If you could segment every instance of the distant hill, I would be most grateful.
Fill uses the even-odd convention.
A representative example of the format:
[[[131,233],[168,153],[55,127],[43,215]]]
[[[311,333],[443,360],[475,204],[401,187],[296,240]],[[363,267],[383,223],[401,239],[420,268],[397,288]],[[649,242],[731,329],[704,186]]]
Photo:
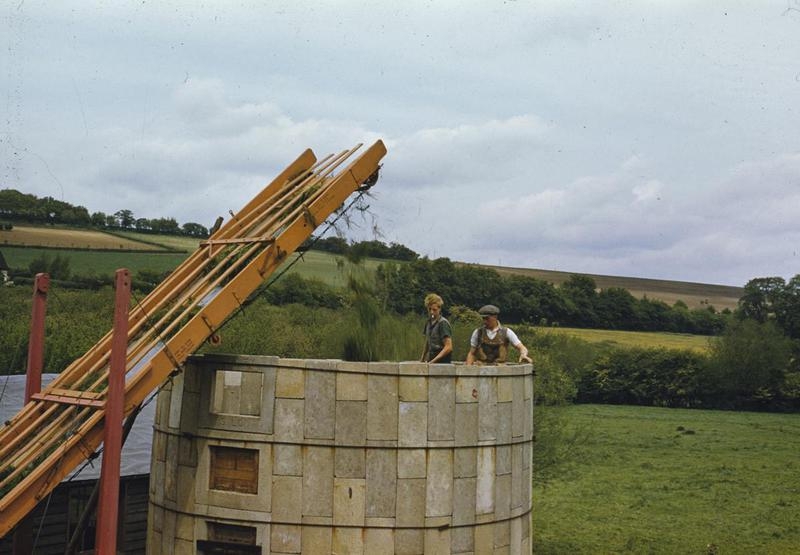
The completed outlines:
[[[111,234],[96,231],[47,226],[18,226],[12,231],[0,232],[0,246],[14,247],[18,252],[7,249],[7,260],[12,267],[26,267],[30,257],[23,257],[19,251],[34,251],[36,247],[58,248],[63,251],[73,249],[86,250],[90,249],[107,250],[116,249],[148,251],[192,252],[200,240],[196,238],[126,232]],[[622,287],[638,298],[647,297],[672,305],[678,300],[683,300],[691,309],[711,305],[717,310],[734,309],[743,293],[743,287],[653,279],[587,274],[578,274],[592,277],[599,288]],[[340,263],[342,256],[319,251],[306,253],[307,265],[300,264],[295,268],[300,274],[314,276],[339,287],[345,282]],[[567,280],[574,272],[485,265],[480,266],[496,270],[500,274],[521,274],[558,285]],[[94,266],[83,260],[76,258],[73,268],[83,268]],[[369,258],[366,265],[371,269],[383,261]],[[137,263],[134,255],[130,254],[128,264],[135,268]],[[182,257],[177,257],[174,263],[178,263]],[[96,269],[100,271],[103,266],[99,265]],[[158,270],[163,271],[163,267],[159,265]]]
[[[505,267],[486,265],[502,274],[516,274],[528,276],[558,285],[567,280],[573,274],[588,276],[594,280],[598,288],[605,289],[612,287],[619,287],[627,290],[636,297],[641,298],[645,296],[651,299],[660,300],[672,306],[677,300],[682,300],[691,308],[695,308],[710,305],[719,310],[736,308],[739,300],[743,294],[743,287],[631,277],[601,275],[549,270]]]

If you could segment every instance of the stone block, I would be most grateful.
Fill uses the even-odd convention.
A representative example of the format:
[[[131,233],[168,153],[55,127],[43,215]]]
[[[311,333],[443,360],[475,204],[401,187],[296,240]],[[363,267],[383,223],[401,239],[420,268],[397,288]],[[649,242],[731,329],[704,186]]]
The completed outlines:
[[[517,383],[517,378],[504,377],[497,380],[497,402],[511,402],[513,399],[513,392]]]
[[[332,529],[328,527],[307,526],[303,528],[301,551],[303,554],[314,555],[330,553],[335,553],[332,549]]]
[[[329,517],[333,517],[333,485],[334,463],[334,449],[329,447],[317,447],[303,446],[303,515],[313,515]]]
[[[191,542],[194,540],[194,517],[178,513],[176,523],[176,532],[175,530],[176,537]]]
[[[172,547],[171,553],[174,555],[195,555],[194,542],[176,538]]]
[[[334,526],[363,526],[365,518],[365,479],[334,478]]]
[[[348,401],[367,401],[367,374],[347,373],[341,372],[336,374],[336,400],[339,401],[343,400]]]
[[[166,469],[166,463],[162,461],[154,460],[151,463],[150,483],[149,488],[151,494],[156,501],[164,502],[164,477]],[[159,436],[158,432],[155,433]]]
[[[462,478],[477,477],[477,448],[457,448],[454,453],[454,478]]]
[[[394,376],[376,376],[370,375],[368,378],[367,439],[372,440],[397,440],[398,436],[398,378]]]
[[[512,425],[512,437],[521,439],[523,437],[525,430],[525,420],[531,416],[525,412],[527,407],[524,398],[523,400],[524,391],[521,386],[514,390]]]
[[[162,462],[166,461],[166,442],[168,435],[158,430],[154,430],[153,437],[152,458],[153,460]],[[156,422],[160,422],[157,419]]]
[[[367,403],[363,401],[336,401],[336,422],[335,429],[337,446],[360,446],[366,443],[366,426]],[[337,477],[364,478],[366,474],[365,459],[365,450],[341,447],[336,450],[336,466],[335,471]]]
[[[178,464],[184,466],[197,467],[197,455],[196,446],[193,440],[186,437],[179,437],[178,454]]]
[[[398,436],[399,446],[404,447],[424,447],[427,445],[428,413],[428,408],[427,403],[411,402],[401,402],[399,407]]]
[[[499,475],[511,474],[512,470],[512,461],[511,459],[512,445],[501,445],[496,448],[496,473]]]
[[[306,403],[305,418],[305,437],[319,439],[334,439],[335,431],[336,404],[335,397],[335,374],[329,372],[311,371],[306,373],[305,394]]]
[[[478,448],[477,467],[476,510],[476,515],[493,513],[494,509],[495,466],[495,448],[487,447]]]
[[[335,455],[335,470],[334,475],[338,478],[358,478],[362,479],[366,477],[366,464],[365,449],[355,448],[337,448]]]
[[[522,518],[517,518],[510,521],[510,539],[509,537],[510,551],[510,555],[524,555],[521,549],[523,540],[522,533]],[[525,555],[529,555],[528,551]]]
[[[332,545],[333,550],[330,552],[336,554],[345,554],[358,555],[365,554],[364,541],[363,535],[361,529],[345,528],[334,528],[333,532]]]
[[[398,467],[397,474],[398,478],[425,478],[427,474],[426,450],[422,449],[403,449],[398,451]]]
[[[273,445],[273,471],[275,475],[283,475],[302,476],[303,472],[303,460],[301,450],[301,446],[297,445],[279,444]]]
[[[478,387],[478,399],[479,407],[478,411],[479,429],[479,440],[495,440],[497,436],[497,411],[496,378],[487,377],[483,377],[479,380]]]
[[[304,409],[306,405],[302,399],[275,399],[275,422],[274,426],[275,434],[275,440],[284,442],[299,443],[303,441],[304,437]]]
[[[148,523],[149,527],[154,531],[159,533],[163,532],[164,509],[160,507],[154,505],[150,505],[149,510],[153,518],[148,517]]]
[[[172,548],[172,543],[174,542],[177,518],[177,514],[171,511],[165,511],[163,517],[163,529],[162,533],[163,543],[164,547],[170,547],[163,553],[170,553]]]
[[[451,531],[449,528],[440,529],[434,528],[425,530],[424,545],[424,551],[426,555],[450,555]]]
[[[239,414],[246,416],[260,416],[261,414],[263,391],[263,381],[264,375],[260,372],[242,372],[242,383],[240,395],[240,399]]]
[[[428,452],[428,460],[426,490],[426,517],[451,516],[453,511],[453,452],[448,449],[436,449]]]
[[[270,549],[267,553],[301,553],[302,535],[300,525],[272,524],[270,527]]]
[[[436,441],[453,440],[455,435],[455,383],[453,379],[441,378],[429,379],[428,388],[428,440]]]
[[[303,478],[295,476],[273,476],[272,481],[272,516],[274,521],[288,523],[300,523],[302,514],[302,492]]]
[[[180,428],[182,432],[196,433],[200,419],[199,415],[200,407],[200,394],[195,392],[184,391],[182,399],[182,407],[180,419],[181,423]],[[202,410],[207,410],[204,406]]]
[[[478,381],[478,377],[468,376],[458,376],[455,380],[456,403],[478,403],[478,391],[477,387]]]
[[[510,525],[509,521],[502,521],[494,523],[494,545],[495,549],[505,547],[509,547],[510,543]]]
[[[194,509],[195,499],[196,479],[197,481],[196,468],[178,465],[177,492],[176,506],[177,510],[190,512]]]
[[[403,402],[426,402],[428,398],[428,377],[419,377],[401,376],[399,379],[399,400]]]
[[[474,553],[474,533],[475,529],[471,527],[463,527],[459,528],[453,528],[451,531],[451,551],[455,554],[461,554]]]
[[[398,364],[398,371],[401,376],[428,375],[429,363],[405,361]]]
[[[495,486],[495,516],[498,520],[510,518],[511,514],[511,500],[512,494],[511,490],[512,484],[511,474],[507,474],[496,477]]]
[[[178,442],[179,438],[176,436],[168,436],[166,442],[166,457],[163,487],[165,499],[175,502],[177,496],[177,472],[178,450]]]
[[[419,527],[424,526],[426,494],[426,479],[398,479],[397,484],[397,527]]]
[[[184,380],[184,374],[182,373],[173,378],[173,385],[170,394],[170,401],[168,419],[168,426],[171,428],[176,429],[180,428],[183,396],[184,390],[183,386]]]
[[[457,424],[455,428],[455,444],[458,446],[473,446],[477,444],[478,438],[478,405],[475,403],[464,404],[458,402],[455,407],[455,416]]]
[[[276,374],[276,389],[275,396],[281,398],[292,398],[297,399],[304,398],[305,390],[305,371],[297,368],[278,368]]]
[[[369,449],[366,455],[366,517],[395,517],[395,503],[397,476],[397,452],[393,450],[379,449]]]
[[[370,555],[394,555],[394,531],[390,529],[368,528],[364,531],[364,553]]]
[[[527,503],[525,498],[529,488],[530,478],[529,472],[526,472],[523,466],[524,451],[527,446],[524,444],[517,444],[512,447],[512,491],[511,506],[512,510],[518,508],[522,507]]]
[[[399,367],[398,363],[394,362],[370,362],[367,366],[370,375],[390,375],[397,376],[399,371]]]
[[[477,480],[474,478],[456,478],[454,481],[453,504],[453,525],[456,526],[474,524],[475,520],[476,500],[476,490]],[[462,551],[467,551],[471,549],[462,549]]]
[[[474,550],[476,554],[494,554],[494,529],[493,524],[478,525],[474,530]]]
[[[394,540],[394,553],[397,555],[424,555],[424,529],[399,529],[395,531]]]
[[[501,403],[497,403],[497,443],[510,443],[512,439],[512,416],[513,408],[511,402],[505,402]]]

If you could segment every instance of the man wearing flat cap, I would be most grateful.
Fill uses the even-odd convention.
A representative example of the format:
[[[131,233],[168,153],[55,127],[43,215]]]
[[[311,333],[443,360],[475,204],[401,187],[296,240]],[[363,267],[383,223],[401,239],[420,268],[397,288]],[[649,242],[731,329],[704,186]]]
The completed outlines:
[[[485,305],[478,310],[483,319],[483,326],[473,331],[470,341],[470,350],[467,356],[466,365],[476,364],[481,365],[497,365],[506,363],[508,354],[508,345],[510,344],[518,350],[520,355],[519,362],[531,363],[532,359],[528,355],[528,350],[518,337],[511,329],[501,325],[498,320],[499,308],[494,305]]]

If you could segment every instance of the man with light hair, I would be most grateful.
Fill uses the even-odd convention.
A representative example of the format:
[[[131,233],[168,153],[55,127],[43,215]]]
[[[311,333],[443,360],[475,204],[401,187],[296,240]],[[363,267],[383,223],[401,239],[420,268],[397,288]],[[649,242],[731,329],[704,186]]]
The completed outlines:
[[[519,362],[531,363],[532,359],[528,355],[528,350],[518,337],[511,329],[501,325],[498,319],[500,309],[494,305],[485,305],[478,310],[483,319],[483,326],[473,331],[470,341],[470,350],[467,356],[466,364],[491,365],[505,364],[508,357],[508,345],[510,344],[519,351]]]
[[[423,332],[425,336],[425,345],[421,358],[421,362],[438,363],[451,363],[453,346],[452,339],[452,329],[448,320],[441,315],[441,310],[444,304],[441,296],[431,293],[424,298],[424,303],[428,316]]]

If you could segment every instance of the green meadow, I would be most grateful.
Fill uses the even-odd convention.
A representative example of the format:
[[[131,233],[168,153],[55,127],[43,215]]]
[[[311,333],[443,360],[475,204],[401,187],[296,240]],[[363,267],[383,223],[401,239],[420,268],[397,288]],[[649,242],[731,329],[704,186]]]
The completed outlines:
[[[556,409],[578,439],[556,477],[543,484],[534,483],[534,552],[538,554],[686,553],[753,554],[788,554],[800,551],[800,415],[595,405],[577,405]]]
[[[546,334],[563,334],[579,338],[590,343],[613,347],[640,347],[645,348],[654,346],[672,349],[685,349],[703,353],[708,349],[710,337],[706,336],[663,332],[644,332],[571,328],[550,328],[536,327],[537,333]]]
[[[89,250],[69,250],[29,247],[13,247],[3,246],[2,252],[7,262],[11,268],[28,268],[31,262],[44,256],[51,259],[57,256],[69,259],[69,267],[73,275],[88,276],[100,276],[113,275],[118,268],[126,268],[135,273],[139,270],[149,270],[160,274],[172,270],[180,264],[188,255],[184,253],[168,252],[124,252]]]

